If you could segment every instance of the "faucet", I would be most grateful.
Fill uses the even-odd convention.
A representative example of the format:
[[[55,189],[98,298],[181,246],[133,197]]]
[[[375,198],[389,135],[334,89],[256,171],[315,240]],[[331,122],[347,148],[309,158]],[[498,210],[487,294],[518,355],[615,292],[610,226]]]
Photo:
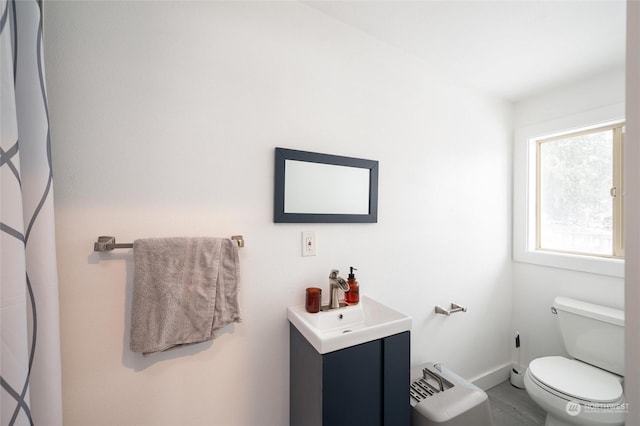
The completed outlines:
[[[339,288],[345,291],[349,291],[349,286],[346,280],[338,276],[339,270],[333,269],[329,276],[330,294],[329,309],[335,309],[340,307],[338,296],[338,290]]]

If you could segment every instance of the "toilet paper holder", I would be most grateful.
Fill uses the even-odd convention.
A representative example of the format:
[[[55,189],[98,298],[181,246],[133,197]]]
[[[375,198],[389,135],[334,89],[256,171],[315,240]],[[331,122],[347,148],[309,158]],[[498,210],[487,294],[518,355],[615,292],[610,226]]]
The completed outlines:
[[[454,302],[451,302],[450,307],[450,309],[445,309],[438,305],[435,306],[435,313],[438,314],[442,314],[448,316],[449,316],[453,313],[460,312],[467,312],[467,308],[460,305]]]

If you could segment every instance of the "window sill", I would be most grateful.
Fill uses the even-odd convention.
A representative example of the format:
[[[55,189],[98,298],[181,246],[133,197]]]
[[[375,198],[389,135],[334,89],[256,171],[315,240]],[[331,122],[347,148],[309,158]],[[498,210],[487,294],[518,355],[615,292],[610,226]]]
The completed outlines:
[[[514,252],[514,260],[518,262],[529,263],[544,266],[585,272],[624,278],[624,259],[600,258],[599,257],[537,251],[531,251]]]

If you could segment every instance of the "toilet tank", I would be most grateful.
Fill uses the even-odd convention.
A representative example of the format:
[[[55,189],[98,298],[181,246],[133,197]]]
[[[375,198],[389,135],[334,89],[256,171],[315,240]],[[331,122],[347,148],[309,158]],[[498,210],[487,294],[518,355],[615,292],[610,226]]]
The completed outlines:
[[[560,329],[567,352],[574,358],[622,376],[624,372],[624,311],[565,297],[555,297],[554,306],[556,310]]]

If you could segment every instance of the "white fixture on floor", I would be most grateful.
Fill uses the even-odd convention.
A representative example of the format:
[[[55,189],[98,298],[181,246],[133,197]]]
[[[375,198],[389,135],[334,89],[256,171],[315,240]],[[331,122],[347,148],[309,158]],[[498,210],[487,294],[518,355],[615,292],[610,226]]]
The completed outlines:
[[[537,358],[531,362],[526,372],[524,380],[526,390],[533,400],[547,412],[545,426],[557,426],[578,425],[589,426],[606,425],[610,426],[623,425],[626,409],[622,386],[624,370],[624,311],[562,297],[557,297],[554,301],[552,312],[556,313],[560,329],[567,352],[573,359],[557,356]]]
[[[487,394],[479,388],[438,363],[429,362],[411,370],[410,401],[412,410],[411,426],[493,426],[492,414]]]

